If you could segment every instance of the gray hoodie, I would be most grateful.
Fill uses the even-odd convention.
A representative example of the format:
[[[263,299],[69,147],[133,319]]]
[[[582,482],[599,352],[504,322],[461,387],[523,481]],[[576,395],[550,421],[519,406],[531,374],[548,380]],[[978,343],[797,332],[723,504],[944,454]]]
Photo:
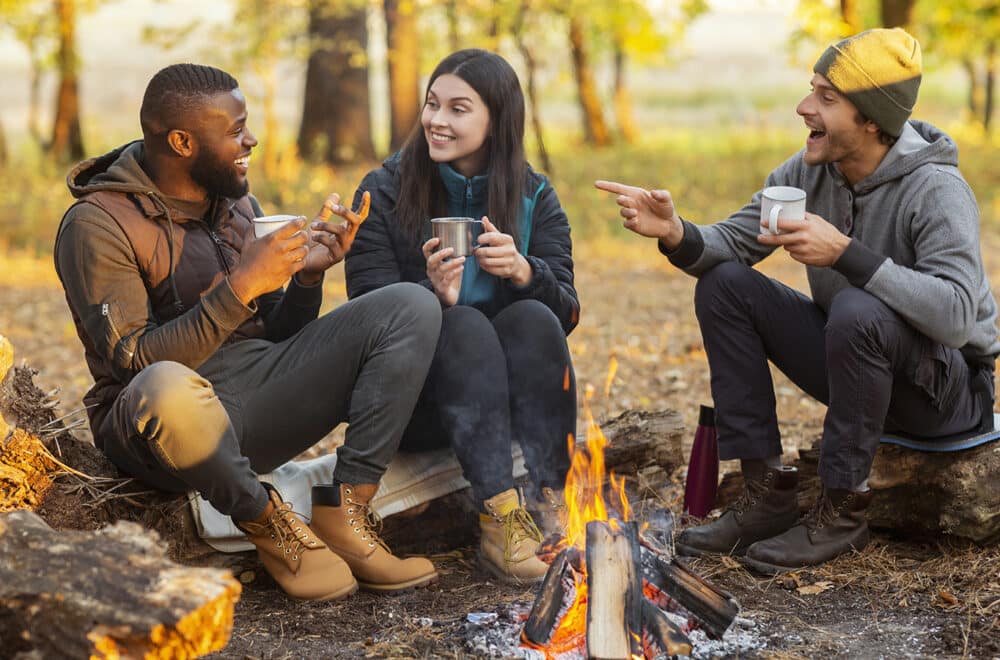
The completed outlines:
[[[803,161],[803,150],[791,157],[768,176],[765,186],[794,186],[807,191],[807,211],[819,215],[853,239],[844,253],[832,267],[806,267],[813,300],[826,311],[836,293],[847,286],[860,287],[885,303],[923,334],[945,345],[960,349],[969,361],[991,361],[1000,351],[996,328],[997,308],[982,262],[979,240],[979,215],[975,197],[957,168],[957,147],[949,136],[927,123],[911,120],[875,171],[852,187],[833,164],[810,166]],[[696,277],[719,263],[734,260],[753,266],[777,248],[759,244],[761,195],[758,190],[747,205],[721,222],[704,227],[684,222],[684,238],[678,249],[668,254],[672,263]]]

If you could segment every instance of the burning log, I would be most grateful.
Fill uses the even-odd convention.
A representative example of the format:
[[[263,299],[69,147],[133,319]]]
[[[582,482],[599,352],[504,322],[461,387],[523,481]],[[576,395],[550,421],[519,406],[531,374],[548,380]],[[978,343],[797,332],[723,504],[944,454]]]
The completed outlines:
[[[523,631],[523,638],[532,643],[541,646],[548,643],[554,630],[565,601],[567,592],[565,581],[573,579],[569,560],[567,556],[568,549],[563,549],[553,560],[539,589]]]
[[[645,593],[660,609],[688,616],[696,627],[703,629],[710,638],[720,639],[740,612],[739,603],[729,594],[719,589],[688,569],[675,558],[667,557],[643,545],[641,549],[642,558],[640,564]]]
[[[636,523],[593,521],[586,524],[586,557],[588,600],[587,617],[587,641],[588,657],[612,660],[628,660],[641,651],[638,634],[642,629],[642,593],[639,575],[640,551]]]
[[[669,656],[682,655],[691,655],[692,645],[690,640],[678,626],[669,619],[663,611],[647,599],[643,597],[641,607],[643,627],[650,641],[657,646],[659,651]]]

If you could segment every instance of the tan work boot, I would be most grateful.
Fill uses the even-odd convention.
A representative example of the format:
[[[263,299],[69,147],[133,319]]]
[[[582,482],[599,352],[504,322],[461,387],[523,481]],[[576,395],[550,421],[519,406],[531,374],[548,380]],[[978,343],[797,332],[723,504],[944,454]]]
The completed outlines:
[[[262,518],[251,522],[238,522],[237,526],[247,533],[248,540],[256,546],[259,556],[267,571],[290,597],[303,600],[327,600],[343,598],[355,592],[358,586],[347,564],[329,549],[291,509],[291,503],[284,502],[276,490],[266,485],[270,499],[270,505]]]
[[[361,587],[370,591],[392,592],[426,585],[437,578],[436,570],[428,559],[421,557],[402,559],[394,556],[379,535],[381,521],[368,505],[377,489],[377,484],[350,485],[346,484],[314,486],[312,490],[312,525],[318,535],[338,554],[346,561]]]
[[[549,566],[535,556],[542,539],[542,534],[520,501],[517,489],[509,489],[483,502],[487,513],[480,513],[480,561],[484,568],[501,580],[507,582],[537,582],[543,578]]]
[[[565,537],[567,521],[567,509],[564,497],[564,489],[557,490],[547,486],[540,489],[536,498],[530,498],[527,503],[527,508],[536,522],[544,538],[553,535],[560,537]]]

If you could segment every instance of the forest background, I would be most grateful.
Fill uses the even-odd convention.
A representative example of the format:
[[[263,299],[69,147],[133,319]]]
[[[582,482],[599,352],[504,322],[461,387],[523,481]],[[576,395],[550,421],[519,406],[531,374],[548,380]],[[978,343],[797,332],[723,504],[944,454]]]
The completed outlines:
[[[461,0],[227,0],[0,0],[0,75],[5,85],[0,121],[0,332],[12,338],[19,356],[41,370],[43,386],[61,388],[64,410],[74,409],[91,382],[51,265],[51,247],[58,221],[71,200],[63,180],[69,165],[139,136],[137,114],[148,77],[170,62],[195,61],[223,67],[237,76],[248,99],[250,126],[260,140],[251,168],[252,189],[267,211],[312,214],[330,190],[349,198],[365,172],[402,143],[419,114],[426,77],[444,54],[465,46],[498,50],[517,68],[529,102],[527,145],[531,163],[551,176],[572,224],[579,277],[597,283],[586,295],[582,325],[570,340],[581,383],[603,384],[610,358],[620,359],[619,391],[597,406],[600,413],[669,402],[663,398],[686,378],[653,373],[673,356],[691,354],[704,366],[696,332],[688,344],[676,345],[672,330],[693,325],[687,289],[677,289],[679,321],[652,315],[646,328],[615,319],[637,316],[637,307],[625,308],[607,273],[616,272],[624,287],[640,279],[650,285],[651,304],[671,289],[655,288],[656,278],[677,276],[650,244],[621,229],[612,200],[591,188],[593,179],[608,178],[671,190],[683,215],[698,222],[716,221],[746,201],[773,167],[803,146],[806,132],[793,107],[807,91],[812,62],[831,40],[872,26],[905,26],[923,44],[925,76],[915,114],[948,131],[960,143],[961,167],[980,201],[985,236],[1000,228],[1000,169],[992,167],[997,140],[992,125],[1000,3],[989,0]],[[341,268],[327,279],[326,309],[345,299]],[[649,380],[629,380],[629,360],[645,365]],[[708,397],[706,382],[696,395]]]

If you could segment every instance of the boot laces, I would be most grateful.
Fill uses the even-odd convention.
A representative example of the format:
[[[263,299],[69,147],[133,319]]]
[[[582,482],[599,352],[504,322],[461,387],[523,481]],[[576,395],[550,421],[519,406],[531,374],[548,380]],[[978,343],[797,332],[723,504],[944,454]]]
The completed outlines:
[[[759,481],[751,480],[746,480],[744,491],[731,507],[736,512],[743,514],[750,508],[754,506],[766,496],[770,489],[769,479],[766,476],[765,479]]]
[[[387,545],[380,535],[382,528],[382,518],[370,506],[368,502],[361,502],[346,498],[349,505],[348,513],[353,515],[357,507],[357,517],[349,517],[349,523],[354,526],[353,531],[362,534],[362,541],[368,541],[368,546],[373,548],[377,545],[391,553]]]
[[[505,539],[504,560],[508,562],[512,561],[511,549],[523,540],[534,540],[540,542],[543,538],[541,532],[527,511],[522,506],[512,510],[499,520],[504,527]]]
[[[264,524],[248,524],[244,525],[252,535],[268,534],[278,548],[282,549],[285,555],[290,557],[292,561],[297,561],[303,550],[317,546],[317,541],[311,534],[309,529],[302,521],[299,513],[293,511],[289,502],[283,502],[277,506]]]
[[[803,523],[810,532],[821,529],[827,524],[833,521],[840,515],[843,504],[839,506],[835,506],[831,499],[824,492],[817,500],[812,508],[803,518]]]

